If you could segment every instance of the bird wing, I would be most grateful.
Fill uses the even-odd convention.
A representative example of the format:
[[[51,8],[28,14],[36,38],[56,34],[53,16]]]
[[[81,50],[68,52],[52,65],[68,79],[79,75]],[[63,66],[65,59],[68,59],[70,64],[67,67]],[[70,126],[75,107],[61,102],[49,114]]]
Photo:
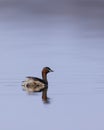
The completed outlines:
[[[27,78],[26,76],[27,80],[39,81],[45,84],[47,84],[47,82],[46,82],[42,79],[36,77],[32,77],[28,76]]]

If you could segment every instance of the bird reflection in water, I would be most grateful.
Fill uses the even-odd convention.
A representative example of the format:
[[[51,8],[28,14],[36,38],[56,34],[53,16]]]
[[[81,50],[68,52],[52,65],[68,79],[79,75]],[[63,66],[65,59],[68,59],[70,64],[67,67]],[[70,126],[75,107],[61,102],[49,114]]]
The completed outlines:
[[[42,99],[45,104],[50,104],[50,99],[51,98],[47,97],[47,92],[48,88],[45,88],[42,92]]]
[[[48,96],[47,99],[42,99],[43,103],[46,104],[50,104],[51,102],[51,100]]]

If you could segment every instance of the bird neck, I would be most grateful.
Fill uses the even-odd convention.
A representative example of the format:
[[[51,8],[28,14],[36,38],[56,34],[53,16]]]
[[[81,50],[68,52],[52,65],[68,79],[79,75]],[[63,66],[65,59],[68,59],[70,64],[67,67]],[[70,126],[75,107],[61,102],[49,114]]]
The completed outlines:
[[[47,72],[43,71],[42,72],[42,77],[45,82],[46,80],[46,83],[48,83],[47,78]]]

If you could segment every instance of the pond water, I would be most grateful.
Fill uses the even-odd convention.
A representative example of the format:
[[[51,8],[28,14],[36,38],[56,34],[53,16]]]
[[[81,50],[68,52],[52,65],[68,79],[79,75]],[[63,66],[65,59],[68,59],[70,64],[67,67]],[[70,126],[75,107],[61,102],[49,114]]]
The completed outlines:
[[[103,30],[98,28],[94,30],[86,28],[82,28],[81,25],[86,25],[84,20],[77,19],[77,23],[72,16],[62,15],[54,16],[56,15],[37,15],[33,16],[23,13],[23,11],[20,15],[19,10],[14,9],[14,13],[9,7],[9,12],[0,13],[0,16],[2,16],[2,20],[0,20],[0,60],[0,103],[0,129],[3,130],[29,130],[40,129],[51,130],[104,130],[104,106],[103,102],[104,98],[104,45]],[[49,101],[45,103],[41,98],[41,93],[37,93],[30,95],[22,90],[21,83],[25,78],[27,76],[34,76],[41,77],[41,71],[44,66],[48,66],[55,71],[52,73],[48,74],[48,78],[49,86],[48,93]],[[95,24],[96,26],[95,20],[88,20],[89,24]]]

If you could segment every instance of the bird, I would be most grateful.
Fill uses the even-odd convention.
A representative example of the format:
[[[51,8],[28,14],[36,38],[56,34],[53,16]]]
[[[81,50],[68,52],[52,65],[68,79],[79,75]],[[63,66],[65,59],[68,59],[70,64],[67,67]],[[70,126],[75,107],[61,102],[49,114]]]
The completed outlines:
[[[31,92],[42,92],[42,98],[43,100],[47,100],[47,95],[48,85],[47,74],[50,72],[55,72],[49,67],[44,67],[42,70],[42,78],[34,77],[30,76],[26,77],[27,78],[23,81],[22,82],[23,90],[25,90],[30,93]]]

